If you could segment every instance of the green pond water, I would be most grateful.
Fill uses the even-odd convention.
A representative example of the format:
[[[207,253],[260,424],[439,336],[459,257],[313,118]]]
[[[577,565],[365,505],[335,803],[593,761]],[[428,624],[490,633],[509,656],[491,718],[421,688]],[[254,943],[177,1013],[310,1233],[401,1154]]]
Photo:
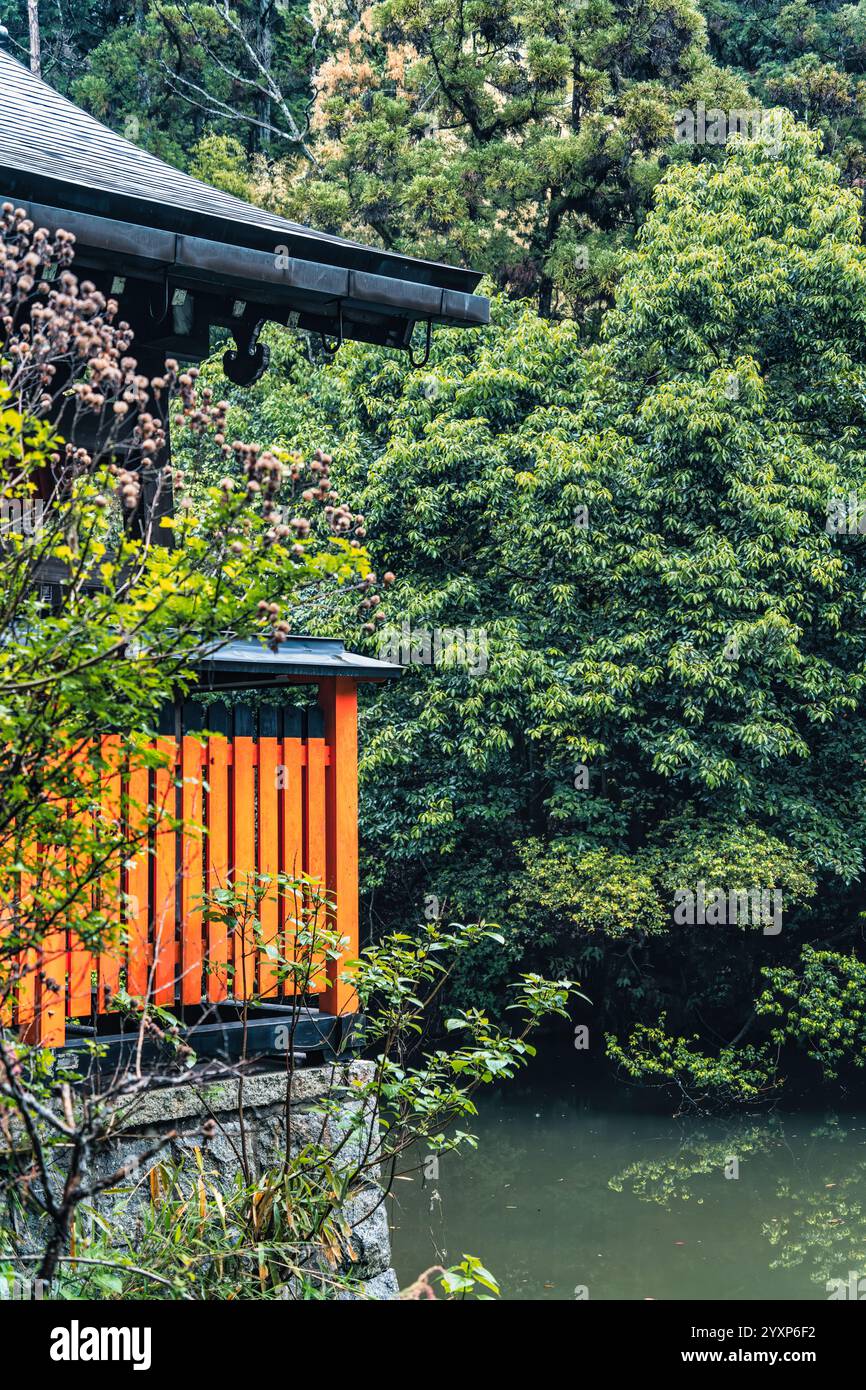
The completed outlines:
[[[866,1296],[866,1111],[845,1109],[769,1113],[731,1120],[679,1117],[647,1110],[644,1097],[624,1087],[593,1084],[565,1046],[555,1045],[516,1080],[478,1097],[479,1117],[463,1127],[478,1136],[478,1150],[440,1157],[437,1168],[423,1153],[416,1157],[429,1173],[396,1180],[390,1200],[394,1262],[403,1286],[432,1264],[456,1264],[464,1251],[478,1256],[499,1280],[503,1298],[511,1300],[635,1299],[827,1300],[842,1280],[849,1297]]]

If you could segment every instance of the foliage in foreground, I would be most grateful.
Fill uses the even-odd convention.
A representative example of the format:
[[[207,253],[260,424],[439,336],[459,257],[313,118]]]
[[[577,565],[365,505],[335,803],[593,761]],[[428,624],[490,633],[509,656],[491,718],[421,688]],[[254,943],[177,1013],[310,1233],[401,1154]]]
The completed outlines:
[[[206,1120],[191,1159],[172,1145],[173,1132],[153,1144],[136,1165],[105,1174],[105,1154],[122,1112],[124,1126],[135,1122],[136,1103],[156,1082],[201,1086],[203,1097],[216,1074],[194,1072],[195,1058],[186,1047],[181,1071],[117,1077],[103,1092],[86,1078],[21,1045],[6,1042],[0,1063],[0,1122],[18,1140],[6,1156],[3,1180],[6,1216],[0,1226],[0,1270],[18,1278],[41,1246],[36,1269],[56,1297],[142,1299],[328,1299],[351,1293],[367,1297],[365,1280],[352,1271],[358,1257],[355,1229],[385,1201],[396,1177],[420,1171],[426,1156],[455,1152],[476,1142],[469,1131],[478,1087],[511,1078],[535,1052],[529,1036],[551,1015],[566,1017],[573,984],[525,976],[514,988],[517,1032],[504,1032],[477,1009],[450,1020],[450,1045],[431,1047],[423,1043],[430,1008],[458,956],[483,939],[496,946],[499,935],[489,927],[429,923],[412,939],[395,934],[346,964],[364,1013],[363,1040],[369,1063],[338,1059],[332,1088],[316,1101],[301,1133],[293,1105],[295,1015],[285,1042],[287,1087],[281,1162],[259,1168],[242,1136],[235,1179],[228,1187],[210,1162],[209,1145],[219,1133],[216,1119]],[[277,976],[291,975],[300,992],[327,955],[337,958],[341,942],[332,932],[298,923],[289,957],[273,954]],[[497,1283],[476,1257],[466,1255],[458,1266],[425,1273],[406,1297],[434,1297],[437,1285],[447,1298],[496,1295]],[[276,885],[260,879],[252,892],[221,893],[221,905],[210,905],[230,931],[249,932],[261,947],[261,903]],[[159,1011],[144,1007],[140,1027],[156,1031],[165,1025]],[[238,1110],[244,1134],[243,1068],[239,1070]],[[57,1240],[57,1212],[62,1213],[62,1239]]]

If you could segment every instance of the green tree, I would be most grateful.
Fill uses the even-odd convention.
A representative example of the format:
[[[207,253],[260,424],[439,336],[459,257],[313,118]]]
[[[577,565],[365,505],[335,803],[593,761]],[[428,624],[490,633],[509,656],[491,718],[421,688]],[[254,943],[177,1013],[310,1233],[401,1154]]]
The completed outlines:
[[[44,78],[113,128],[179,167],[186,168],[196,142],[213,137],[231,140],[247,162],[261,151],[292,155],[304,148],[314,27],[301,0],[222,0],[162,3],[157,0],[138,0],[132,5],[115,0],[94,0],[73,6],[62,0],[56,5],[43,4],[40,11]],[[0,19],[10,30],[12,52],[28,62],[27,0],[0,0]],[[235,184],[230,191],[246,193],[249,187]]]
[[[864,94],[866,90],[866,6],[859,4],[816,3],[800,0],[703,0],[702,9],[707,19],[710,50],[717,61],[740,70],[758,99],[768,104],[786,106],[796,117],[821,131],[825,152],[834,156],[848,181],[862,178],[866,169],[864,161]]]
[[[542,315],[590,315],[610,298],[627,246],[649,207],[653,189],[667,160],[687,153],[673,143],[675,110],[684,107],[741,105],[746,89],[710,62],[704,21],[690,0],[615,0],[587,0],[574,6],[557,0],[475,0],[455,7],[446,0],[388,0],[330,11],[330,51],[315,76],[314,148],[321,170],[312,170],[290,190],[293,212],[323,228],[376,239],[389,248],[479,266],[513,294],[533,296]]]
[[[430,895],[470,912],[479,897],[507,928],[512,951],[572,962],[614,1024],[669,1008],[672,1018],[731,1041],[754,1031],[762,966],[799,968],[803,941],[857,942],[857,895],[866,839],[860,779],[866,743],[861,719],[866,635],[862,606],[864,556],[851,494],[864,495],[863,403],[866,380],[866,253],[861,246],[858,201],[816,150],[821,136],[786,121],[780,157],[759,140],[731,142],[721,163],[681,164],[665,176],[598,346],[581,350],[573,323],[547,323],[526,306],[495,300],[492,327],[476,334],[437,333],[430,365],[419,374],[393,353],[352,345],[316,375],[301,344],[283,339],[279,362],[286,384],[260,383],[237,423],[303,448],[323,428],[335,441],[334,478],[365,516],[373,565],[396,570],[388,626],[485,632],[487,668],[423,664],[424,650],[364,728],[366,867],[373,920],[395,921]],[[674,895],[701,882],[728,892],[758,885],[784,895],[784,927],[776,937],[756,925],[673,927]],[[854,527],[836,530],[840,506]]]

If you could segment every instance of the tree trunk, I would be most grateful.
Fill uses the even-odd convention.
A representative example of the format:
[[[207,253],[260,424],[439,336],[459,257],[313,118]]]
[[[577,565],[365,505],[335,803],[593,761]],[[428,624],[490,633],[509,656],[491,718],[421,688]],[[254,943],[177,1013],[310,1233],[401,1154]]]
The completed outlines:
[[[138,91],[139,103],[143,110],[149,113],[150,99],[151,94],[149,76],[146,65],[142,63],[138,75]],[[134,23],[137,33],[143,36],[146,26],[146,7],[145,0],[136,0]]]
[[[38,6],[38,0],[27,0],[27,5],[29,29],[30,63],[31,72],[37,76],[41,76],[41,51]]]
[[[274,11],[270,0],[260,0],[256,24],[255,45],[257,56],[264,70],[269,73],[272,61],[274,44]],[[258,115],[264,126],[258,137],[258,148],[268,150],[271,142],[268,127],[272,118],[271,103],[270,98],[265,94],[261,94],[258,104]]]

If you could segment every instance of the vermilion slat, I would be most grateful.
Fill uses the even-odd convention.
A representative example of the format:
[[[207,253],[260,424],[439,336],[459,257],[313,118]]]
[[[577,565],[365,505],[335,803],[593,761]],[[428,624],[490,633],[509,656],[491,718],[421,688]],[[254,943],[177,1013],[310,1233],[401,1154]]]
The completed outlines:
[[[234,791],[232,825],[232,880],[235,890],[246,902],[247,911],[243,915],[241,930],[236,932],[234,947],[234,996],[240,999],[253,997],[256,990],[256,947],[254,931],[248,917],[255,914],[253,883],[256,868],[255,851],[255,746],[252,737],[235,736],[232,742],[233,759],[232,768]]]
[[[130,847],[125,874],[125,890],[128,898],[127,915],[127,991],[136,998],[144,998],[148,995],[150,963],[148,945],[149,897],[148,891],[149,863],[147,823],[148,819],[149,769],[132,764],[128,774],[126,792],[126,824]]]
[[[174,822],[176,815],[176,770],[177,744],[174,739],[158,738],[155,746],[170,762],[170,766],[158,768],[155,773],[155,808],[156,824],[155,835],[153,916],[154,1002],[159,1005],[172,1005],[175,997],[176,946],[175,935],[177,867],[176,863],[177,835]]]
[[[36,980],[36,1000],[32,1034],[25,1036],[25,1041],[38,1043],[49,1047],[62,1045],[65,1040],[65,1013],[67,957],[67,934],[65,928],[56,924],[59,919],[54,917],[52,926],[44,935],[40,950],[40,962]],[[63,847],[53,846],[43,852],[45,861],[63,872],[66,853]],[[88,1014],[90,997],[89,971],[87,984]]]
[[[225,737],[213,736],[207,742],[207,781],[208,833],[205,849],[208,894],[228,885],[228,850],[229,840],[228,817],[228,743]],[[224,918],[212,918],[208,924],[208,947],[207,998],[213,1002],[227,998],[227,974],[228,952],[226,928]]]
[[[12,983],[11,972],[16,966],[21,973],[25,967],[25,951],[13,955],[12,944],[9,940],[15,929],[15,909],[11,902],[0,903],[0,949],[3,953],[4,961],[3,973],[5,977],[8,968],[10,974],[4,981],[6,992],[0,1001],[0,1025],[8,1027],[13,1023],[13,1010],[17,1006],[19,1023],[21,1020],[23,974],[16,983]]]
[[[330,753],[330,763],[327,769],[327,883],[331,926],[345,941],[344,958],[355,959],[359,950],[358,921],[358,804],[357,781],[357,684],[352,678],[334,677],[321,682],[319,699],[325,715],[325,734]],[[344,973],[342,961],[327,960],[328,984],[320,999],[320,1007],[333,1015],[357,1010],[357,996],[350,982],[339,977]]]
[[[40,966],[40,952],[38,948],[33,947],[21,950],[19,957],[19,977],[15,992],[17,1000],[17,1024],[26,1037],[32,1033],[36,1017],[37,973]],[[33,880],[32,875],[26,872],[18,874],[17,902],[19,914],[31,899]],[[15,909],[8,909],[9,931],[14,927]],[[11,1022],[8,1008],[3,1022]]]
[[[326,894],[326,821],[325,774],[326,744],[323,738],[308,738],[306,745],[306,768],[304,780],[305,805],[304,824],[304,869],[311,882],[307,891],[307,922],[311,931],[322,931],[326,924],[324,901]],[[317,953],[312,963],[310,975],[306,988],[308,993],[317,993],[324,985],[324,955]]]
[[[281,872],[289,878],[300,880],[304,864],[303,843],[303,773],[302,769],[304,746],[300,738],[284,738],[281,745],[281,843],[280,864]],[[294,958],[296,937],[303,915],[303,895],[290,890],[282,892],[280,903],[280,922],[283,954],[288,961]],[[293,978],[288,976],[283,987],[284,994],[295,993]]]
[[[60,919],[69,927],[67,968],[68,978],[67,1012],[70,1017],[86,1017],[92,1014],[92,991],[91,978],[94,966],[94,957],[72,924],[87,915],[92,907],[91,856],[75,844],[79,831],[92,839],[94,810],[70,803],[67,808],[68,817],[79,827],[72,834],[72,860],[64,882],[62,877],[67,861],[66,849],[60,848],[49,857],[58,876],[54,879],[54,894],[60,899],[67,895],[70,899],[68,907],[63,907]],[[80,800],[94,799],[98,804],[100,792],[98,773],[90,763],[87,746],[78,746],[70,758]]]
[[[279,870],[279,795],[278,786],[279,744],[277,737],[260,737],[258,744],[258,799],[259,873],[271,879],[271,887],[260,905],[261,932],[260,975],[260,989],[262,996],[276,996],[279,983],[279,963],[266,953],[266,947],[276,945],[279,931],[279,913],[277,877]]]
[[[182,818],[184,822],[181,841],[181,998],[183,1003],[200,1004],[202,995],[203,945],[202,931],[203,919],[203,827],[204,815],[203,760],[205,752],[200,741],[184,736],[181,749],[182,795]]]
[[[103,823],[109,827],[111,860],[99,883],[99,902],[101,914],[112,924],[113,941],[98,956],[98,1009],[102,1012],[108,1011],[120,985],[121,947],[119,930],[121,869],[117,845],[121,837],[121,768],[122,748],[119,736],[113,735],[102,739],[101,752],[107,766],[101,775],[102,790],[101,807]]]

